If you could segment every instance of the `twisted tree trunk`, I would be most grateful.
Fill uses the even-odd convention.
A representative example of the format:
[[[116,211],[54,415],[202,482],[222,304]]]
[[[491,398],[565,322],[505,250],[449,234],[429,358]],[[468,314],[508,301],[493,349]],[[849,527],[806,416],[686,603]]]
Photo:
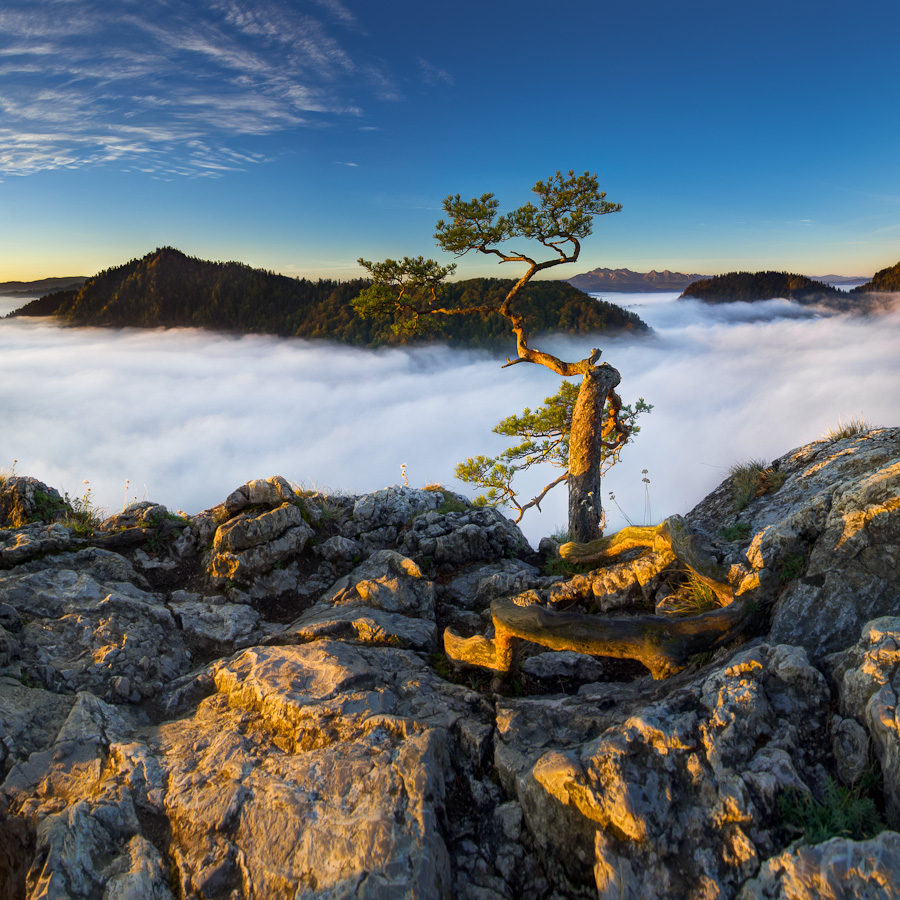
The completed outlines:
[[[614,368],[606,364],[592,367],[584,375],[573,413],[569,447],[568,508],[568,527],[570,541],[586,544],[602,536],[601,467],[604,450],[604,407],[608,396],[620,382],[620,373]]]

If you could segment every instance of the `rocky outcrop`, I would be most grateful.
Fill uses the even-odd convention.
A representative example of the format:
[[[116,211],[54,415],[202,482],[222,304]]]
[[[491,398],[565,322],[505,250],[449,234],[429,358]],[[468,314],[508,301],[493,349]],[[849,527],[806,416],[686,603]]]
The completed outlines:
[[[761,868],[760,874],[746,883],[738,896],[738,900],[769,900],[774,897],[789,900],[818,900],[822,898],[878,898],[884,900],[900,897],[896,873],[900,867],[900,833],[886,832],[873,839],[859,842],[837,838],[815,846],[795,846],[766,861]]]
[[[771,639],[804,647],[815,662],[847,645],[870,619],[898,612],[900,602],[900,428],[876,430],[835,441],[823,440],[809,444],[773,461],[772,468],[784,481],[777,491],[762,493],[740,512],[734,508],[730,478],[687,517],[690,524],[719,539],[718,550],[724,561],[745,570],[741,591],[751,592],[759,604],[772,607]],[[749,544],[728,544],[721,539],[721,528],[744,522]]]
[[[17,528],[36,522],[48,523],[60,517],[65,506],[62,496],[54,489],[34,478],[26,476],[10,476],[4,478],[0,484],[0,528],[6,527]]]
[[[139,504],[86,530],[46,519],[0,520],[0,898],[90,897],[98,900],[379,897],[553,900],[568,898],[776,898],[894,896],[900,877],[900,835],[893,830],[813,844],[783,811],[787,796],[822,804],[835,781],[853,790],[871,782],[886,827],[900,814],[900,738],[896,712],[900,683],[900,580],[896,559],[900,429],[811,444],[775,461],[784,483],[735,512],[727,482],[687,517],[715,563],[731,573],[738,596],[754,598],[759,613],[740,641],[696,658],[677,675],[653,682],[640,663],[521,645],[520,673],[496,694],[479,671],[452,668],[439,648],[443,626],[483,635],[494,603],[591,609],[616,617],[665,603],[681,575],[666,558],[634,553],[580,576],[545,575],[516,527],[494,510],[470,508],[456,495],[397,486],[358,498],[302,492],[279,477],[249,482],[211,510],[183,519],[152,503]],[[15,494],[51,493],[26,478]],[[719,531],[745,521],[745,538]]]

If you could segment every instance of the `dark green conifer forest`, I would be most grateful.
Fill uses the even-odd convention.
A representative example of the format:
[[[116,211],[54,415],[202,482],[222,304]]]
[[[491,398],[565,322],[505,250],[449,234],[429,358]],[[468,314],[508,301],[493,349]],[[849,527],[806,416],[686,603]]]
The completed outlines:
[[[235,262],[209,262],[188,256],[168,246],[93,276],[80,289],[49,294],[17,310],[13,315],[55,316],[72,325],[127,327],[196,327],[225,331],[329,340],[364,347],[373,347],[440,340],[452,346],[500,349],[512,343],[508,323],[499,313],[451,317],[441,323],[439,331],[413,336],[394,333],[391,316],[364,319],[356,315],[350,302],[370,283],[362,278],[347,281],[295,279]],[[638,316],[611,303],[594,299],[563,281],[537,281],[527,286],[520,307],[534,334],[650,331]],[[447,306],[500,305],[513,281],[505,279],[477,278],[448,284],[442,302]]]

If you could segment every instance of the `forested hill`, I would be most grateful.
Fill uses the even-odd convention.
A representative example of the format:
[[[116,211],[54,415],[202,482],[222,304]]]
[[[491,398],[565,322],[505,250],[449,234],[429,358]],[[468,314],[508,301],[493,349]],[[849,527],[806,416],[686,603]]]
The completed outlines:
[[[894,265],[876,272],[871,281],[854,289],[850,293],[864,293],[881,292],[885,293],[900,292],[900,262]]]
[[[801,304],[817,304],[842,312],[862,311],[866,304],[847,293],[805,276],[782,272],[734,272],[695,282],[686,288],[681,297],[697,299],[708,303],[749,302],[779,298],[791,299]]]
[[[199,327],[218,330],[323,339],[369,347],[407,342],[411,339],[393,334],[390,318],[361,319],[349,304],[369,282],[362,279],[348,281],[295,279],[234,262],[209,262],[190,257],[172,248],[161,248],[138,260],[100,272],[77,290],[52,293],[19,309],[11,315],[53,315],[75,325],[151,327]],[[543,281],[530,284],[516,307],[526,319],[531,334],[650,331],[638,316],[611,303],[596,300],[562,281]],[[443,321],[440,333],[415,337],[414,342],[443,340],[454,346],[507,348],[513,340],[508,322],[498,312],[479,316],[452,316]],[[509,280],[480,278],[448,284],[443,301],[446,306],[492,303],[499,306],[513,282]]]

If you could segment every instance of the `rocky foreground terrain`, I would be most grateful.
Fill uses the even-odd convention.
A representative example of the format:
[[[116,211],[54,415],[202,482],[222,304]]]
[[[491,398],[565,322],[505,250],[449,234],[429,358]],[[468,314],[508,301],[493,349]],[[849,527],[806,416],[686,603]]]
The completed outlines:
[[[492,599],[594,610],[600,615],[689,613],[691,590],[677,568],[644,580],[640,562],[627,559],[605,569],[566,575],[550,540],[535,554],[507,518],[446,492],[394,487],[358,498],[301,493],[278,476],[241,486],[219,506],[188,519],[147,502],[98,524],[72,514],[55,490],[29,477],[6,476],[0,494],[0,899],[339,898],[735,898],[900,897],[900,540],[900,428],[811,443],[775,461],[747,506],[737,510],[731,477],[685,518],[688,525],[752,597],[759,614],[737,643],[697,656],[677,675],[654,681],[639,663],[522,646],[515,674],[500,687],[479,669],[455,669],[441,651],[444,626],[470,636],[488,631]]]

